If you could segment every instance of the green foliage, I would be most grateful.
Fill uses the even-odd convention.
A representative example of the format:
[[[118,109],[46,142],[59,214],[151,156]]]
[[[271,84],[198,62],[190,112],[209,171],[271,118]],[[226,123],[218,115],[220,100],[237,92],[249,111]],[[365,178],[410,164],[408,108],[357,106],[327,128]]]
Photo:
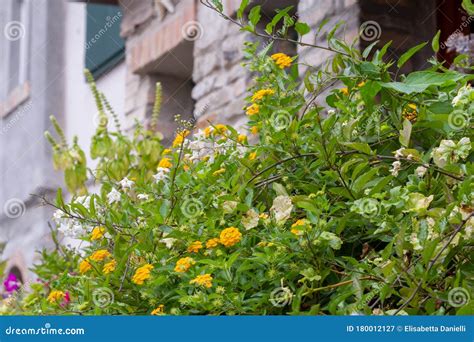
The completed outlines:
[[[327,47],[337,52],[324,68],[308,70],[302,82],[291,72],[298,60],[282,54],[267,56],[270,46],[260,51],[257,43],[246,43],[247,68],[255,74],[255,84],[247,99],[249,137],[229,126],[215,125],[192,134],[183,126],[169,150],[161,146],[160,135],[137,125],[132,137],[100,127],[92,139],[91,156],[99,162],[92,175],[99,190],[87,193],[84,154],[75,141],[72,148],[53,142],[55,165],[65,171],[69,191],[79,190],[85,194],[66,203],[58,191],[55,219],[59,233],[86,241],[80,253],[60,246],[53,254],[45,253],[37,272],[47,285],[37,286],[17,313],[144,314],[283,314],[302,315],[325,314],[472,314],[472,307],[452,301],[454,289],[473,293],[474,270],[472,264],[474,195],[473,135],[472,122],[474,91],[467,83],[472,77],[447,69],[435,62],[429,70],[415,72],[394,80],[391,70],[395,62],[382,60],[390,44],[375,52],[373,45],[362,53],[338,38],[337,30],[330,30]],[[244,29],[255,30],[260,17],[258,6],[250,10],[248,23],[242,17],[248,3],[244,2],[238,16]],[[48,298],[52,291],[70,292],[71,302],[65,305]],[[289,26],[297,25],[284,10],[277,13],[269,32],[282,20]],[[415,47],[397,63],[401,67],[421,46]],[[309,28],[302,22],[296,29],[302,36]],[[108,293],[110,301],[97,300],[98,294]],[[328,92],[323,92],[337,81],[339,85]]]

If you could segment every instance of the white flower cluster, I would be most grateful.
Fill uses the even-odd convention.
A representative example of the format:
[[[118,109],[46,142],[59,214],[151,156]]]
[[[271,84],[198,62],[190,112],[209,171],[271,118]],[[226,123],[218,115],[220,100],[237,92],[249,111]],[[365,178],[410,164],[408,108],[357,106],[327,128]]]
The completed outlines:
[[[469,83],[459,89],[457,94],[453,99],[451,104],[455,107],[464,107],[464,106],[472,103],[474,99],[474,90]]]
[[[152,177],[154,178],[156,183],[160,183],[158,182],[163,181],[168,177],[169,172],[170,174],[170,170],[169,168],[159,167],[157,169],[157,173]]]
[[[407,153],[405,149],[406,148],[400,148],[394,152],[395,156],[397,160],[392,163],[392,168],[389,170],[394,177],[397,177],[401,168],[402,163],[401,165],[400,159],[405,158],[409,160],[413,160],[415,158],[414,157],[411,153]]]
[[[214,129],[209,126],[207,137],[205,131],[199,130],[194,134],[193,138],[187,146],[191,152],[185,155],[185,157],[194,163],[199,161],[205,158],[209,158],[208,162],[213,163],[216,155],[226,154],[235,152],[238,157],[243,157],[247,151],[247,148],[229,139],[223,139],[215,140],[208,137],[213,133]]]
[[[85,224],[76,219],[70,217],[62,210],[59,209],[54,212],[53,216],[53,220],[58,227],[58,231],[66,237],[75,238],[79,238],[90,232],[92,229],[92,227]],[[87,209],[89,209],[91,197],[89,196],[82,196],[77,198],[74,202],[81,204]]]
[[[451,140],[442,140],[439,147],[433,149],[432,154],[433,159],[436,165],[443,168],[446,164],[458,162],[461,159],[467,158],[471,149],[471,142],[468,137],[464,137],[456,143]]]

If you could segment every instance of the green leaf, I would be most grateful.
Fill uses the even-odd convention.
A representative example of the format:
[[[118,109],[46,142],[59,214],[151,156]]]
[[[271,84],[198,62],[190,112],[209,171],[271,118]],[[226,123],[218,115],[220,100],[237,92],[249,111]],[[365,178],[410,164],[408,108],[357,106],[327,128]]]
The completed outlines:
[[[247,6],[248,6],[249,0],[242,0],[242,1],[239,8],[237,12],[237,17],[238,19],[242,19],[243,15],[244,12]]]
[[[277,195],[282,196],[288,196],[288,194],[284,186],[278,183],[273,183],[273,189],[276,193]]]
[[[273,29],[284,16],[288,15],[288,13],[293,7],[294,6],[289,6],[281,10],[279,10],[277,14],[273,17],[272,21],[266,25],[265,31],[269,34],[271,35],[273,33]]]
[[[380,51],[377,51],[374,55],[373,60],[374,62],[377,61],[381,62],[383,57],[385,56],[385,55],[392,43],[392,41],[390,41],[384,45]]]
[[[379,168],[372,168],[367,172],[365,173],[354,181],[352,185],[353,190],[358,193],[362,190],[368,185],[367,183],[371,181],[378,172]]]
[[[311,93],[312,92],[314,91],[314,86],[311,81],[310,78],[310,77],[312,74],[312,73],[308,71],[305,76],[304,79],[304,84],[307,91]]]
[[[380,91],[382,87],[379,82],[368,80],[363,87],[360,88],[360,93],[362,98],[366,104],[369,110],[371,110],[374,104],[374,103],[376,96]]]
[[[369,155],[373,152],[372,151],[370,147],[367,143],[349,142],[343,142],[342,145],[349,147],[353,149]]]
[[[309,33],[311,29],[309,25],[305,23],[301,22],[297,22],[295,25],[295,29],[301,37]]]
[[[398,61],[397,66],[399,68],[400,68],[415,54],[425,46],[426,46],[427,42],[424,42],[410,49],[401,56]]]
[[[364,50],[362,54],[362,56],[365,60],[368,57],[372,49],[376,46],[379,41],[377,40],[371,44],[366,48]]]
[[[60,208],[62,208],[64,207],[64,203],[62,193],[62,188],[58,188],[56,198],[56,206]]]
[[[439,50],[439,41],[441,32],[439,29],[437,33],[435,36],[432,41],[432,48],[435,53],[437,53]]]
[[[220,0],[211,0],[211,1],[214,6],[219,12],[223,12],[223,6]]]
[[[402,131],[401,129],[400,132],[399,140],[402,146],[406,147],[410,146],[409,145],[412,129],[412,125],[410,121],[406,119],[404,119]]]
[[[473,15],[474,13],[474,3],[473,5],[472,0],[463,0],[462,2],[462,6],[466,11],[469,15]]]
[[[461,74],[456,72],[450,72],[440,73],[433,71],[417,71],[419,72],[414,72],[408,75],[406,79],[402,82],[394,82],[380,83],[382,87],[392,89],[402,93],[408,94],[417,93],[421,93],[428,89],[431,86],[444,86],[451,85],[465,77]]]
[[[249,14],[249,18],[251,25],[252,29],[255,29],[255,27],[258,23],[261,17],[260,10],[261,10],[261,6],[256,6],[252,8]]]

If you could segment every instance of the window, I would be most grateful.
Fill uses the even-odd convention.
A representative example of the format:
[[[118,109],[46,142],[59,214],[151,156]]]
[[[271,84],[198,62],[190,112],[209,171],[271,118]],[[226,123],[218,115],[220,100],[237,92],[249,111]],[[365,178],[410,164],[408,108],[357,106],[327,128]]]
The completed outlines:
[[[29,1],[25,0],[13,0],[12,5],[10,19],[8,24],[9,53],[9,69],[10,73],[8,83],[8,94],[27,80],[27,66],[28,44],[28,37],[25,37],[28,26],[28,19]]]
[[[87,4],[85,59],[86,68],[90,70],[96,79],[107,72],[123,59],[124,55],[124,42],[120,35],[120,29],[122,14],[119,6],[113,5]]]
[[[2,57],[4,61],[1,66],[6,76],[6,80],[0,87],[0,117],[3,117],[13,111],[22,103],[28,99],[29,95],[28,69],[29,43],[31,38],[29,35],[31,0],[12,0],[6,9],[5,24],[3,33],[5,38],[2,48]]]

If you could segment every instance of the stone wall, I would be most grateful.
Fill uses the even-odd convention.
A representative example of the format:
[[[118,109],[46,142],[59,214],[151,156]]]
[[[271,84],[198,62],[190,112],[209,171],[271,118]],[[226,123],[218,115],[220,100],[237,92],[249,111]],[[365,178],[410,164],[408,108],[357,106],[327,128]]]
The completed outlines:
[[[193,54],[194,60],[193,80],[195,84],[191,97],[196,101],[194,115],[198,122],[198,126],[207,126],[209,121],[236,125],[241,126],[246,119],[242,116],[246,89],[250,82],[250,74],[242,67],[243,57],[242,47],[245,41],[250,39],[250,33],[239,31],[239,27],[232,23],[223,19],[216,13],[203,6],[198,6],[197,13],[197,19],[202,26],[202,37],[195,41]],[[233,13],[235,9],[231,4],[226,9],[227,13]]]
[[[321,33],[317,36],[310,34],[304,36],[302,42],[320,46],[327,46],[327,35],[323,32],[334,27],[339,21],[345,21],[345,26],[338,31],[338,36],[350,42],[358,37],[360,8],[356,0],[300,0],[298,6],[299,19],[311,26],[313,32],[317,31],[319,26],[324,20],[328,20]],[[310,47],[304,47],[298,46],[299,62],[317,67],[322,66],[333,54],[332,52]],[[301,75],[307,68],[301,67]]]
[[[154,1],[143,1],[121,0],[120,4],[124,13],[121,31],[122,36],[126,39],[126,62],[127,66],[125,110],[126,118],[126,128],[131,128],[135,120],[145,123],[149,121],[154,100],[156,82],[161,82],[163,90],[162,110],[158,124],[160,131],[165,135],[165,143],[171,140],[176,128],[174,117],[178,113],[185,119],[192,119],[193,104],[191,98],[193,64],[194,26],[196,15],[196,1],[167,1],[165,7],[164,2]]]

